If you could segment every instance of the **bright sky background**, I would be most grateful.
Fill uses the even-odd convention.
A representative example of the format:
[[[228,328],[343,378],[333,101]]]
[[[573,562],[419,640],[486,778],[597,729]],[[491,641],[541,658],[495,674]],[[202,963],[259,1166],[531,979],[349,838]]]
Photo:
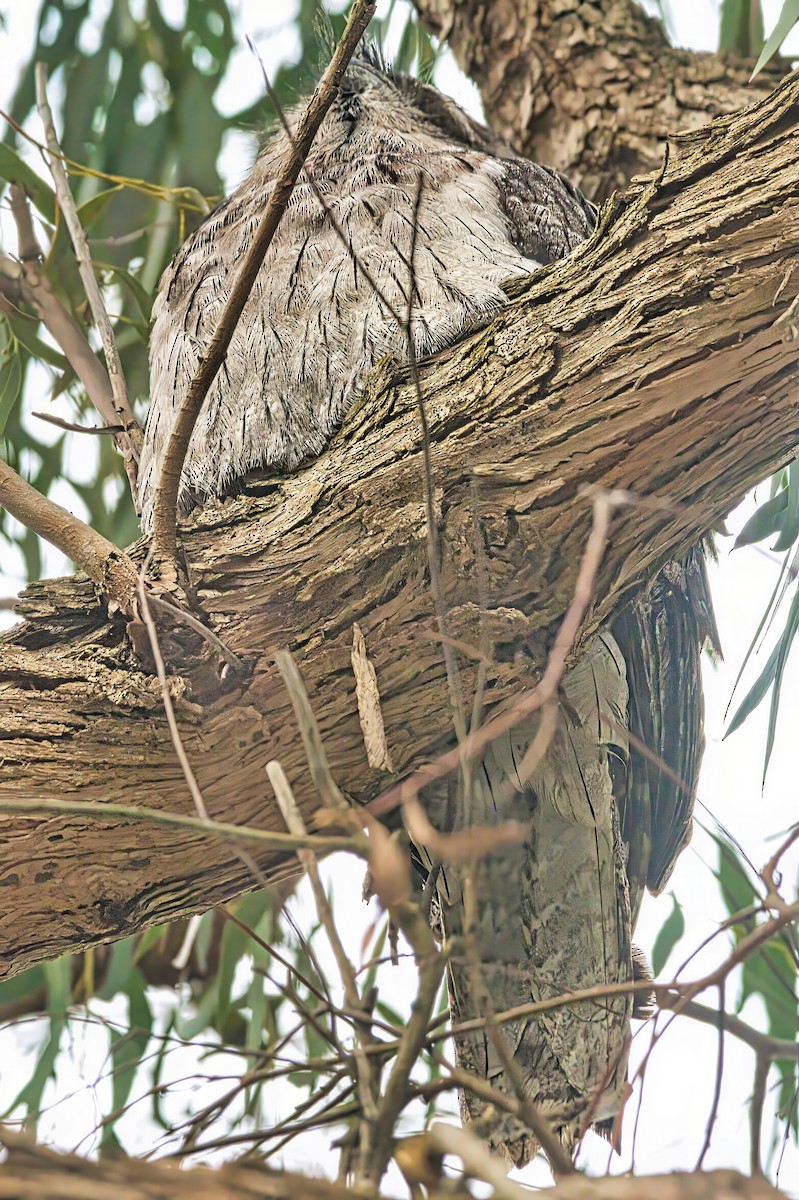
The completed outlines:
[[[707,745],[700,787],[699,821],[711,825],[714,816],[735,836],[756,866],[762,865],[773,849],[772,839],[796,819],[796,725],[799,712],[799,671],[791,660],[782,694],[777,740],[765,788],[761,783],[767,712],[765,706],[727,741],[723,743],[724,715],[742,658],[777,579],[778,561],[754,548],[731,551],[731,539],[719,539],[719,559],[709,572],[726,661],[717,668],[705,663]],[[681,1018],[664,1038],[648,1064],[643,1109],[635,1140],[635,1168],[640,1172],[693,1168],[702,1143],[713,1087],[717,1039],[713,1031]],[[296,49],[290,21],[297,4],[286,3],[279,21],[261,16],[272,7],[257,0],[243,0],[235,6],[242,49],[235,55],[217,96],[220,108],[232,113],[262,94],[261,70],[245,46],[245,33],[256,43],[269,72]],[[664,973],[665,978],[726,916],[713,874],[717,850],[707,834],[699,828],[668,885],[683,905],[688,931]],[[58,1093],[75,1097],[60,1104],[45,1128],[56,1143],[69,1148],[91,1131],[101,1111],[98,1101],[105,1085],[85,1087],[101,1072],[105,1043],[83,1027],[60,1072]],[[735,1166],[748,1169],[748,1101],[754,1055],[728,1037],[720,1110],[706,1166]],[[710,0],[672,0],[669,21],[676,42],[698,49],[715,49],[719,7]],[[328,867],[334,888],[336,909],[355,958],[359,958],[364,928],[372,918],[360,900],[361,877],[348,863]],[[39,4],[25,0],[10,0],[6,30],[0,33],[0,61],[9,66],[27,59]],[[4,1077],[0,1084],[0,1110],[16,1091],[14,1063],[30,1053],[41,1035],[36,1025],[0,1032]],[[246,172],[253,150],[250,137],[232,133],[225,145],[221,166],[230,187]],[[437,84],[473,112],[480,112],[476,92],[448,57],[437,72]],[[646,900],[635,939],[647,951],[671,907],[670,899]],[[286,1165],[306,1167],[325,1163],[327,1137],[308,1138],[285,1156]],[[19,558],[0,545],[0,595],[13,595],[22,582]],[[128,1146],[147,1148],[154,1133],[148,1121],[135,1112],[121,1127]],[[792,1145],[785,1150],[779,1184],[799,1197],[799,1154]],[[701,975],[725,955],[726,941],[718,937],[689,970],[689,978]],[[405,964],[385,978],[391,999],[412,993],[413,975]],[[49,378],[43,371],[33,376],[24,405],[29,412],[49,396]],[[597,1138],[588,1138],[583,1161],[599,1172],[608,1164],[608,1147]],[[744,677],[744,688],[756,676],[782,626],[778,616],[761,652]],[[91,439],[72,438],[74,453],[90,472]],[[56,550],[46,550],[46,574],[62,574],[69,569]],[[547,1172],[534,1163],[519,1177],[532,1185],[546,1183]],[[56,498],[83,516],[79,498],[67,484]],[[646,1045],[652,1026],[646,1026],[634,1040],[633,1069]],[[313,920],[307,896],[300,893],[294,907],[301,922]],[[738,529],[754,506],[750,498],[730,519],[730,529]],[[0,79],[0,103],[5,104],[12,86],[13,68]],[[611,1164],[614,1171],[627,1166],[633,1139],[629,1121],[625,1157]],[[777,17],[779,0],[765,0],[767,29]],[[761,1014],[756,1003],[748,1003],[742,1015],[757,1025]],[[796,857],[785,879],[789,895],[796,884]],[[180,12],[183,0],[173,0],[165,9]],[[794,35],[789,48],[799,51],[799,39]],[[276,1111],[285,1097],[275,1092]],[[769,1139],[767,1114],[763,1144]]]

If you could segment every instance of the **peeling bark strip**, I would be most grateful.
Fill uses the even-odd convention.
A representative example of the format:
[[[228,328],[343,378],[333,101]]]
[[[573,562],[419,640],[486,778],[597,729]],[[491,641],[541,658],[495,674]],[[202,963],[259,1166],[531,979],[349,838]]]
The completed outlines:
[[[755,81],[748,83],[755,62],[732,53],[698,53],[670,46],[661,22],[646,15],[634,0],[423,0],[414,0],[415,7],[430,30],[448,41],[460,66],[479,86],[488,123],[527,156],[560,169],[592,199],[600,201],[625,184],[633,174],[651,171],[662,161],[666,141],[677,129],[695,130],[720,114],[730,113],[766,95],[786,71],[786,60],[773,61]]]
[[[657,500],[616,517],[585,637],[668,559],[686,549],[757,481],[792,456],[799,441],[796,349],[780,323],[799,287],[799,79],[793,78],[757,106],[681,139],[663,180],[641,180],[603,213],[599,232],[579,253],[512,287],[516,301],[486,329],[422,368],[434,481],[441,503],[442,578],[449,636],[478,648],[483,630],[495,646],[486,699],[492,707],[519,692],[514,655],[524,641],[538,664],[571,596],[592,513],[580,487],[622,488]],[[445,674],[427,575],[421,439],[414,388],[382,372],[322,458],[292,477],[271,479],[254,494],[208,505],[185,523],[182,543],[193,593],[226,645],[251,665],[247,679],[222,681],[205,643],[185,627],[159,629],[183,740],[212,819],[279,830],[283,825],[263,783],[265,762],[277,757],[285,769],[310,830],[317,806],[294,715],[273,654],[288,643],[297,659],[335,778],[356,800],[367,801],[385,786],[386,774],[368,766],[351,663],[352,625],[360,624],[376,671],[387,743],[396,771],[403,773],[449,744],[451,729]],[[108,620],[88,582],[79,578],[34,584],[21,605],[28,619],[0,642],[0,795],[97,801],[97,821],[59,813],[5,816],[0,861],[0,950],[6,974],[41,960],[208,907],[253,885],[244,867],[214,835],[104,816],[103,800],[190,814],[192,805],[168,735],[157,682],[133,656],[120,618]],[[273,874],[290,867],[289,855],[258,853],[259,865]],[[460,655],[464,689],[473,687],[476,658]],[[475,560],[474,508],[485,548]],[[485,594],[492,612],[483,620],[476,603]]]
[[[324,1179],[255,1167],[226,1165],[217,1170],[204,1168],[182,1171],[169,1164],[122,1158],[93,1162],[68,1154],[58,1154],[21,1137],[8,1135],[9,1156],[0,1173],[0,1200],[74,1200],[78,1196],[97,1200],[124,1191],[125,1200],[311,1200],[350,1200],[363,1194]],[[761,1177],[746,1178],[729,1169],[706,1173],[682,1174],[649,1177],[592,1179],[576,1175],[547,1191],[549,1200],[731,1200],[785,1200],[785,1196]],[[429,1200],[442,1200],[452,1194],[442,1177],[442,1187],[428,1186]]]

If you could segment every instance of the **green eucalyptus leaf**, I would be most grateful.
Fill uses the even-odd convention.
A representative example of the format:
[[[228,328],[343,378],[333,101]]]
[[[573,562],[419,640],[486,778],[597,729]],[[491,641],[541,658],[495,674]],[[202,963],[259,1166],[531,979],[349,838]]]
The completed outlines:
[[[48,1031],[32,1073],[3,1115],[7,1116],[20,1106],[26,1110],[26,1126],[33,1129],[41,1110],[42,1097],[48,1082],[55,1077],[55,1071],[62,1035],[67,1025],[67,1013],[70,1001],[70,956],[65,956],[43,965],[47,990],[49,1018]]]
[[[778,531],[782,530],[786,511],[788,507],[788,490],[784,489],[758,507],[754,514],[748,519],[736,537],[734,545],[734,549],[761,541]]]
[[[113,263],[99,263],[95,259],[95,270],[107,271],[123,284],[130,292],[142,317],[145,328],[145,334],[149,334],[150,322],[150,315],[152,311],[152,297],[146,288],[137,279],[136,275]]]
[[[105,211],[111,199],[116,196],[124,190],[123,185],[115,185],[97,193],[79,206],[77,210],[81,225],[85,231],[89,230]]]
[[[655,977],[659,976],[672,952],[685,933],[685,922],[682,909],[676,896],[672,893],[672,910],[656,936],[652,949],[652,969]]]
[[[787,505],[784,515],[780,534],[773,547],[774,552],[781,552],[790,548],[799,537],[799,464],[795,459],[790,465],[788,472]]]
[[[0,179],[23,188],[34,205],[51,225],[55,222],[56,205],[54,192],[28,163],[24,162],[10,146],[0,142]]]
[[[109,1153],[120,1148],[113,1130],[114,1120],[123,1113],[131,1092],[137,1071],[146,1052],[153,1026],[153,1015],[147,998],[145,981],[138,970],[134,968],[127,981],[127,991],[129,1011],[129,1030],[123,1033],[112,1028],[110,1050],[112,1070],[112,1099],[111,1106],[114,1119],[104,1125],[100,1147],[101,1153]]]
[[[762,14],[760,0],[723,0],[721,10],[719,51],[734,51],[742,56],[751,58],[762,45],[764,36]]]
[[[724,737],[728,736],[740,727],[744,721],[758,706],[768,691],[774,680],[776,672],[779,653],[779,643],[772,651],[766,664],[757,679],[741,702],[725,731]]]
[[[38,322],[19,316],[4,314],[5,319],[18,342],[24,346],[34,360],[43,362],[63,372],[70,370],[68,362],[64,355],[43,341],[37,334]]]
[[[759,896],[747,869],[744,865],[736,848],[728,839],[718,835],[713,835],[719,850],[719,857],[717,875],[721,891],[728,913],[732,916],[749,909],[758,904]]]
[[[8,356],[0,360],[0,436],[2,436],[11,411],[17,404],[21,393],[24,374],[21,351],[17,349]]]
[[[783,5],[778,19],[774,29],[765,43],[750,78],[754,79],[777,52],[785,39],[799,20],[799,0],[783,0]]]
[[[120,993],[128,995],[132,974],[136,973],[134,965],[134,958],[137,948],[136,938],[128,937],[113,944],[108,967],[103,985],[96,992],[97,998],[108,1002]]]

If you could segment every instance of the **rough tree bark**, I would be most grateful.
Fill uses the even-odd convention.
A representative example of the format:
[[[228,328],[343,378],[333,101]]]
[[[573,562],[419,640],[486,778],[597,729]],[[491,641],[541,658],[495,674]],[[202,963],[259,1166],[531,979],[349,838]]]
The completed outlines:
[[[539,665],[572,593],[592,510],[580,487],[623,488],[682,507],[633,506],[616,517],[584,637],[669,558],[688,547],[755,483],[793,454],[799,441],[795,350],[799,197],[799,80],[793,79],[752,110],[716,121],[705,133],[679,138],[664,178],[640,182],[605,211],[598,233],[577,255],[512,288],[515,302],[488,328],[424,367],[422,375],[444,556],[443,579],[452,636],[477,646],[484,628],[494,644],[491,704],[505,701],[534,672],[514,665],[523,644]],[[305,471],[262,484],[258,494],[207,505],[183,526],[183,548],[192,594],[216,630],[249,667],[244,680],[221,680],[206,647],[163,628],[184,742],[214,819],[280,828],[262,768],[276,756],[290,775],[309,825],[318,805],[273,653],[288,643],[298,656],[336,777],[357,801],[369,801],[390,779],[367,765],[350,661],[354,621],[359,622],[376,669],[393,764],[398,773],[434,754],[452,735],[427,573],[421,440],[414,388],[384,370],[328,451]],[[219,839],[103,813],[104,800],[190,813],[191,803],[167,733],[158,686],[131,648],[122,620],[109,618],[86,579],[34,584],[21,605],[27,620],[4,637],[0,659],[0,736],[3,754],[0,949],[7,975],[37,961],[210,906],[253,885],[245,868]],[[44,810],[48,800],[96,801],[97,817]],[[288,865],[278,856],[258,857],[273,875]],[[469,655],[463,658],[463,688],[473,684]]]
[[[0,1200],[105,1200],[110,1195],[119,1195],[123,1186],[125,1200],[334,1200],[352,1200],[354,1193],[340,1184],[309,1176],[244,1166],[224,1166],[218,1170],[203,1169],[181,1171],[172,1166],[139,1160],[110,1158],[93,1163],[73,1155],[58,1154],[16,1136],[10,1143],[8,1159],[0,1172]],[[693,1175],[677,1174],[652,1177],[591,1179],[581,1176],[564,1181],[546,1194],[552,1200],[733,1200],[784,1200],[784,1196],[761,1177],[747,1179],[735,1172],[725,1170]],[[453,1199],[452,1179],[443,1180],[441,1189],[433,1185],[427,1193],[431,1200]],[[471,1194],[464,1188],[460,1195],[467,1197]]]
[[[556,167],[577,183],[590,198],[600,202],[637,173],[652,171],[662,161],[668,137],[678,130],[694,131],[716,116],[734,111],[769,93],[786,69],[785,62],[772,62],[754,82],[748,83],[754,62],[731,53],[698,53],[670,46],[661,23],[647,15],[631,0],[413,0],[427,27],[448,41],[460,66],[479,86],[488,123],[529,157]]]

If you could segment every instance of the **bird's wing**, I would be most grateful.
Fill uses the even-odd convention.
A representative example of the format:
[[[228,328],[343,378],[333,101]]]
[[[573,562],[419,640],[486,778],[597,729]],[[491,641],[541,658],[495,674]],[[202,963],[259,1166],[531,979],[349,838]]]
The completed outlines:
[[[703,745],[703,707],[700,661],[704,643],[721,653],[709,593],[704,550],[698,545],[683,561],[666,564],[648,590],[615,620],[611,629],[626,661],[629,692],[630,765],[620,804],[621,834],[629,847],[628,870],[634,921],[646,886],[655,894],[664,888],[679,854],[689,841]]]

